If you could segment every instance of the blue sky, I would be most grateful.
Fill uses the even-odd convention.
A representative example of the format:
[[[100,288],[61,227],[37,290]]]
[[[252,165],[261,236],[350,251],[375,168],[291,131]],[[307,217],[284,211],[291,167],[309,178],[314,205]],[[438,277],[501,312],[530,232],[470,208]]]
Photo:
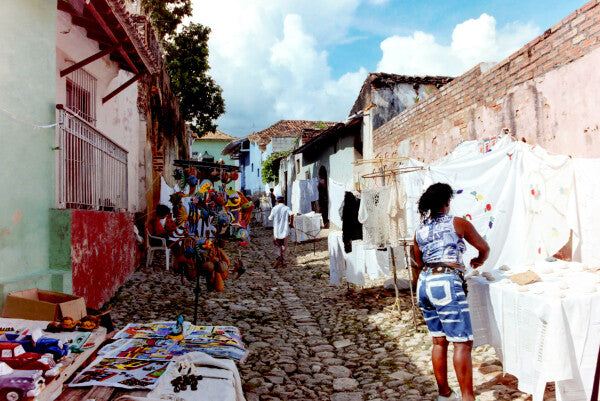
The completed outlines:
[[[220,130],[235,136],[244,136],[263,129],[281,119],[296,119],[338,121],[346,117],[368,72],[378,71],[407,75],[440,75],[457,76],[483,61],[497,63],[583,5],[585,1],[563,0],[559,2],[536,1],[480,1],[326,0],[223,0],[216,2],[193,0],[194,21],[211,27],[210,52],[211,75],[223,89],[227,112],[217,121]]]

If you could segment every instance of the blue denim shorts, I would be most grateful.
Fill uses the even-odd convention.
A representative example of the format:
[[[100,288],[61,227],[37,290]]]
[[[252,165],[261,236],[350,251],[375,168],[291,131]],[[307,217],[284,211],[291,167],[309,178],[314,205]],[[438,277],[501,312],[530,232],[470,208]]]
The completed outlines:
[[[464,342],[473,340],[473,333],[469,309],[465,293],[462,287],[462,282],[456,273],[452,272],[433,274],[430,270],[420,272],[417,289],[418,302],[430,333],[434,337],[444,337],[451,342]]]

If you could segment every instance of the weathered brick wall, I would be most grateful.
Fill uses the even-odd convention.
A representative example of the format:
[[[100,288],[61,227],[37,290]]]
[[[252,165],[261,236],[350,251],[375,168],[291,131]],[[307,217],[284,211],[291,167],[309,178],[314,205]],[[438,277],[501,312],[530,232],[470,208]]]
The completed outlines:
[[[596,110],[600,102],[600,84],[598,67],[600,60],[600,50],[596,51],[600,44],[600,4],[594,0],[568,16],[508,58],[486,70],[486,65],[477,66],[443,87],[439,91],[404,111],[374,132],[374,151],[379,156],[397,154],[400,145],[400,153],[428,162],[442,157],[452,151],[460,141],[483,138],[499,134],[505,127],[520,139],[539,144],[554,152],[584,157],[600,157],[600,113]]]

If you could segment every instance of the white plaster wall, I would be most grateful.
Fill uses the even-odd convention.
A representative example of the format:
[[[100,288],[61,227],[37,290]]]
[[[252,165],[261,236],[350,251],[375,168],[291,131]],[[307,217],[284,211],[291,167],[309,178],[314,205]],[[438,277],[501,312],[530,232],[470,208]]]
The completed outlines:
[[[87,65],[83,68],[97,79],[96,106],[96,128],[106,136],[128,152],[128,209],[132,212],[142,211],[145,207],[145,154],[144,150],[146,133],[145,122],[137,109],[137,82],[131,85],[103,105],[102,98],[131,78],[133,74],[119,69],[117,64],[110,60],[110,56],[106,56]],[[61,70],[94,54],[99,51],[98,43],[88,38],[84,29],[80,27],[72,25],[70,16],[66,13],[59,11],[57,21],[56,43],[57,47],[56,104],[66,104],[66,77],[60,78]]]
[[[262,178],[259,174],[259,169],[262,169],[263,154],[259,147],[257,143],[250,142],[249,151],[249,160],[248,165],[244,166],[245,182],[245,188],[252,191],[252,195],[259,193],[264,191],[264,185],[262,182]]]

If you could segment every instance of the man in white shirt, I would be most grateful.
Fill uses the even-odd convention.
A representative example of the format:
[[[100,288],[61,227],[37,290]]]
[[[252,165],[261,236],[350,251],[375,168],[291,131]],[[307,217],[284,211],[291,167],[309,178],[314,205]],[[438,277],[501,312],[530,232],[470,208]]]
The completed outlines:
[[[285,255],[287,243],[287,237],[290,231],[290,217],[292,213],[291,209],[285,205],[283,196],[277,196],[277,205],[273,207],[269,216],[268,219],[273,221],[273,231],[275,250],[275,255],[277,256],[277,260],[274,266],[279,266],[286,267]]]

